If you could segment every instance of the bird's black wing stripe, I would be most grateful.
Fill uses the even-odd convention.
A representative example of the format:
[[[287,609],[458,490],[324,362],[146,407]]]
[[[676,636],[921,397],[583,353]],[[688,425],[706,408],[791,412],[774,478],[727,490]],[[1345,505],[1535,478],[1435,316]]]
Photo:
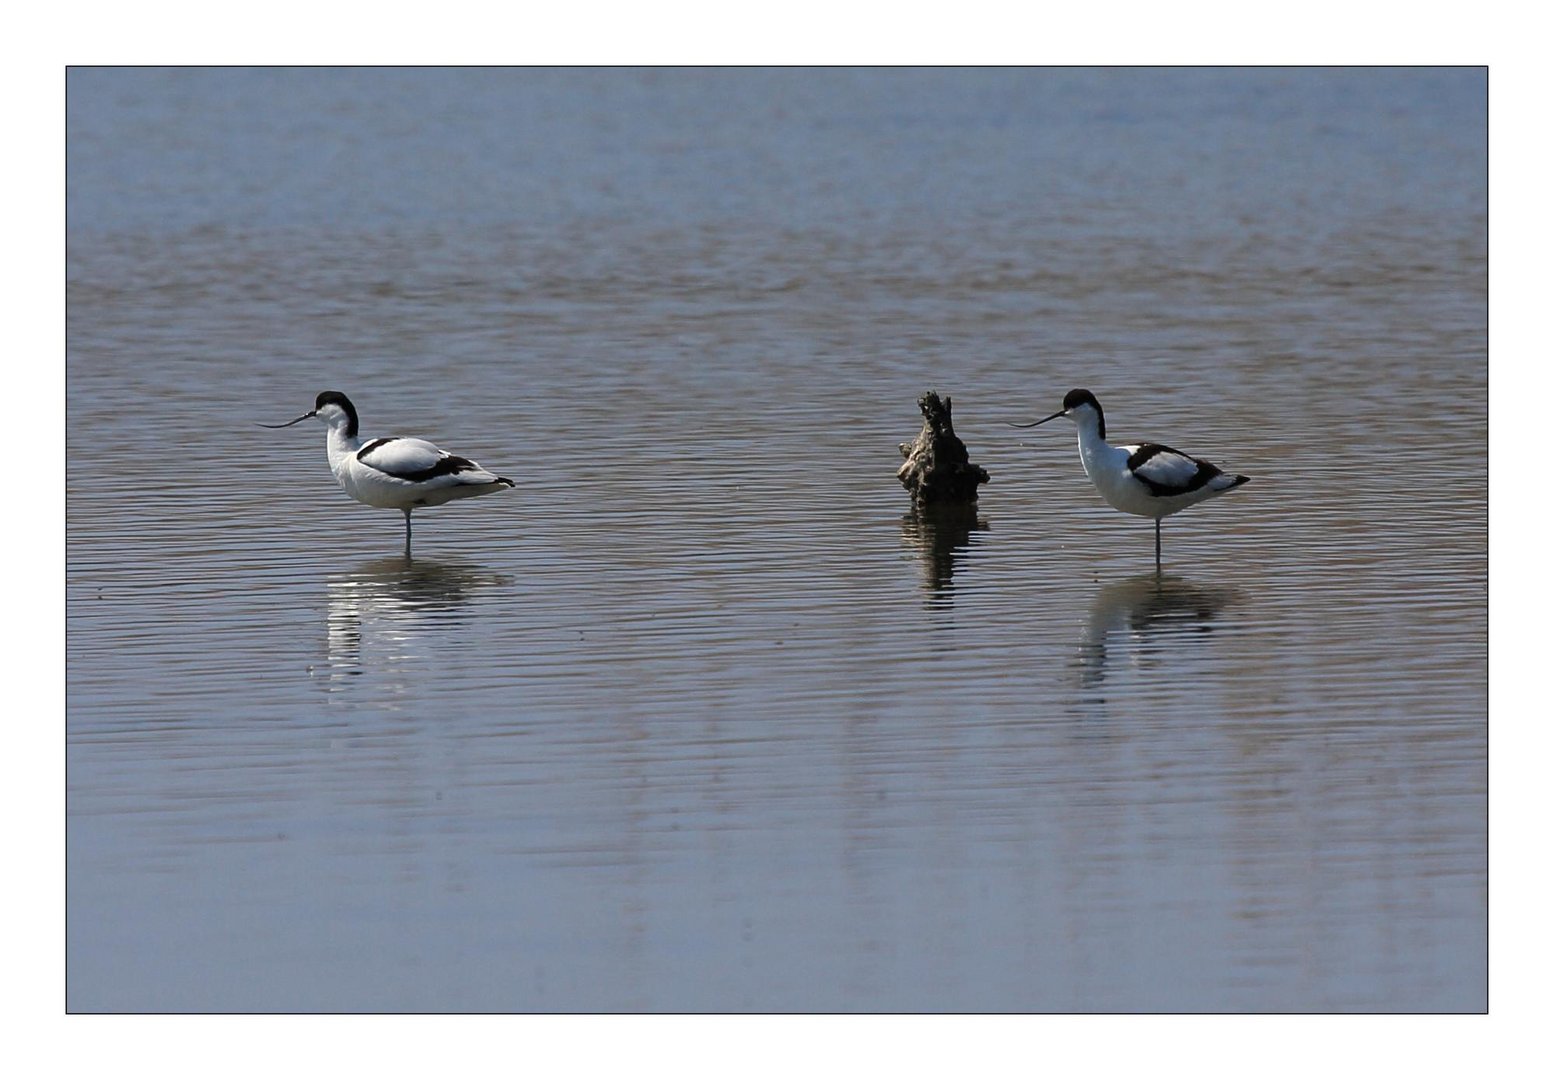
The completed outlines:
[[[389,476],[409,482],[422,482],[441,476],[457,474],[481,469],[476,463],[460,456],[445,454],[429,466],[419,469],[400,469],[367,460],[374,450],[399,440],[398,436],[376,438],[356,452],[357,459],[370,468]]]
[[[445,475],[455,475],[462,472],[478,470],[479,466],[467,459],[452,454],[439,459],[435,464],[425,469],[395,474],[398,478],[412,482],[421,482]]]
[[[1129,456],[1127,466],[1136,478],[1147,486],[1153,495],[1162,496],[1186,494],[1200,489],[1222,471],[1209,462],[1191,457],[1162,444],[1148,443],[1142,445]],[[1187,478],[1185,483],[1164,484],[1155,481],[1139,471],[1152,459],[1161,454],[1170,454],[1195,463],[1197,470]]]

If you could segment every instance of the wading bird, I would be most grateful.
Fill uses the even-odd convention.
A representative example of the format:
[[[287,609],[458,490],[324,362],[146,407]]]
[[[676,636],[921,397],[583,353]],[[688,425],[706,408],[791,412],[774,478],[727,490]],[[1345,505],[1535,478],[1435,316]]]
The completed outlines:
[[[324,391],[318,395],[313,410],[285,424],[259,426],[275,429],[288,427],[315,416],[328,427],[327,454],[330,468],[341,488],[354,499],[372,507],[402,510],[405,520],[405,554],[409,557],[411,546],[411,510],[491,493],[516,486],[512,480],[491,473],[469,459],[450,454],[423,439],[392,436],[366,440],[359,436],[357,411],[349,399],[339,391]]]
[[[1085,472],[1107,503],[1124,512],[1155,519],[1155,551],[1157,572],[1161,565],[1160,519],[1249,482],[1249,476],[1227,474],[1211,463],[1157,443],[1114,446],[1106,442],[1105,416],[1096,397],[1087,389],[1073,389],[1065,396],[1062,410],[1031,424],[1010,424],[1014,427],[1030,428],[1060,417],[1068,417],[1077,427],[1080,458]]]

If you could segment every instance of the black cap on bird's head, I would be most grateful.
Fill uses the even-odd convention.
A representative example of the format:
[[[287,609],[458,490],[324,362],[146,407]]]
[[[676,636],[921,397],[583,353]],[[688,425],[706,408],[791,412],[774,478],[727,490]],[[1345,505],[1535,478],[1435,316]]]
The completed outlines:
[[[1100,405],[1092,392],[1087,389],[1077,388],[1068,392],[1063,401],[1063,407],[1065,412],[1086,404],[1094,407],[1099,411]]]
[[[318,394],[315,403],[315,411],[322,410],[326,405],[335,404],[350,412],[354,413],[354,407],[346,395],[341,392],[333,390],[326,390]]]

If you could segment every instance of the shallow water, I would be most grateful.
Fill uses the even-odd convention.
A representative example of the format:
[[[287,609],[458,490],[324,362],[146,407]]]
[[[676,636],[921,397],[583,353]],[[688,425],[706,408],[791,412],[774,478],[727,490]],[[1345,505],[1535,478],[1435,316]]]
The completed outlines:
[[[1484,78],[1478,71],[72,71],[69,78],[68,1003],[71,1010],[1483,1010],[1486,996],[1486,392]],[[399,515],[354,505],[332,484],[317,424],[271,433],[329,387],[353,395],[366,433],[423,434],[520,482],[516,491],[421,512],[408,562]],[[1074,385],[1098,393],[1114,440],[1161,440],[1255,478],[1248,486],[1165,522],[1165,576],[1155,578],[1151,524],[1107,509],[1085,479],[1066,423],[1018,433],[1001,423],[1048,415]],[[915,514],[893,476],[926,388],[953,395],[957,430],[992,478],[974,513]]]

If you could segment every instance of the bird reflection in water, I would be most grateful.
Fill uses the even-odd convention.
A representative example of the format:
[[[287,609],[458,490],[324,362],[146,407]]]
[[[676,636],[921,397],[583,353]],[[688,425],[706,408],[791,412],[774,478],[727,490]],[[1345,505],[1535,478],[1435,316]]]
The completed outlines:
[[[461,611],[478,590],[511,582],[509,577],[474,565],[453,561],[389,557],[367,561],[352,570],[331,575],[327,583],[326,670],[330,679],[358,675],[378,662],[393,664],[421,656],[429,631],[458,624]]]
[[[1150,668],[1166,662],[1166,646],[1173,637],[1185,636],[1189,643],[1213,632],[1220,613],[1237,598],[1233,589],[1196,585],[1179,576],[1149,573],[1104,586],[1096,595],[1089,612],[1079,650],[1080,684],[1094,689],[1116,672],[1119,661],[1135,668]],[[1192,669],[1190,661],[1182,664],[1184,673]],[[1191,657],[1190,651],[1183,651],[1182,657]]]
[[[958,564],[973,543],[972,533],[989,531],[988,522],[978,516],[976,504],[936,503],[915,507],[902,518],[902,540],[919,550],[923,572],[923,584],[928,608],[947,607],[953,605],[953,577]]]

